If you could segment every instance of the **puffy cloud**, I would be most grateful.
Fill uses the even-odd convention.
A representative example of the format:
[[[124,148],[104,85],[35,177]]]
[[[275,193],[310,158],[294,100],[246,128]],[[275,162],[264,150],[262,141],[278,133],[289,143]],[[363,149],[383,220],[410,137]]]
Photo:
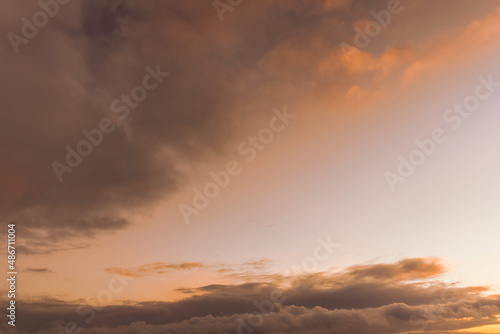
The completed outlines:
[[[419,331],[423,333],[431,333],[437,330],[441,332],[490,324],[497,322],[496,317],[500,311],[500,299],[479,299],[472,301],[463,301],[438,305],[432,304],[413,306],[396,303],[375,308],[353,309],[328,309],[320,307],[308,308],[300,306],[277,307],[270,313],[244,313],[228,315],[209,315],[178,321],[172,321],[172,309],[170,313],[160,305],[150,305],[131,307],[109,307],[97,315],[96,321],[92,323],[90,328],[86,328],[81,332],[89,334],[112,333],[120,334],[125,333],[224,333],[224,331],[236,333],[239,326],[246,327],[256,333],[374,333],[398,333],[406,331]],[[60,321],[53,324],[49,329],[36,331],[32,329],[30,333],[44,334],[61,330],[65,323]],[[114,326],[110,323],[122,322],[127,317],[131,319],[143,318],[143,320]],[[224,300],[214,300],[214,304],[207,304],[206,307],[214,307],[214,311],[219,310],[218,303]],[[44,319],[51,319],[48,315],[44,313]],[[106,319],[107,324],[103,325],[102,318]],[[35,324],[39,317],[32,318]],[[22,325],[23,329],[32,326]],[[183,311],[176,311],[177,315]],[[175,307],[184,307],[179,304]]]

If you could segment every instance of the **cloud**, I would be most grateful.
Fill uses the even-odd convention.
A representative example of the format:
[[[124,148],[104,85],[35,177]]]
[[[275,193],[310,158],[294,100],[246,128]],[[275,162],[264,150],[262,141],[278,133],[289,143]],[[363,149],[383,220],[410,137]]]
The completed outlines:
[[[276,106],[287,105],[309,112],[312,100],[332,111],[355,110],[378,103],[388,96],[384,81],[390,72],[408,62],[405,57],[415,36],[428,35],[428,31],[416,28],[406,41],[391,42],[382,36],[361,54],[364,60],[348,68],[339,49],[339,43],[354,40],[354,23],[371,17],[370,10],[386,8],[386,1],[310,0],[277,1],[255,4],[249,2],[230,13],[222,25],[210,2],[197,1],[183,2],[173,1],[139,2],[116,0],[106,2],[92,0],[66,4],[44,29],[15,55],[9,43],[0,44],[0,54],[3,64],[0,94],[4,124],[8,124],[0,134],[0,180],[3,190],[0,196],[0,219],[22,222],[23,233],[32,240],[38,236],[60,245],[49,250],[29,249],[28,242],[23,245],[30,254],[41,254],[71,247],[75,238],[116,231],[130,226],[161,202],[182,188],[206,163],[232,153],[240,132]],[[51,166],[54,161],[65,163],[67,145],[73,148],[85,138],[81,131],[95,129],[104,117],[113,119],[117,127],[71,174],[64,174],[64,181],[59,183]],[[112,102],[142,82],[146,66],[157,66],[172,74],[121,122],[111,108]],[[4,33],[21,31],[21,17],[40,10],[38,5],[13,2],[4,8],[2,15]],[[466,32],[467,42],[481,37],[478,48],[494,39],[487,36],[486,26],[495,27],[497,12],[483,24],[474,22]],[[396,20],[384,33],[391,37],[399,30]],[[468,1],[446,1],[454,8],[462,8]],[[419,55],[427,64],[441,64],[429,58],[432,53]],[[434,19],[433,2],[426,5],[426,13]],[[406,72],[416,73],[418,59]],[[454,43],[450,50],[457,50],[462,44]],[[435,54],[446,55],[451,52],[440,51]]]
[[[243,26],[235,30],[220,25],[211,3],[159,2],[142,3],[116,0],[104,3],[99,1],[75,2],[61,8],[57,16],[29,43],[21,46],[20,54],[16,56],[8,42],[1,45],[0,54],[5,64],[2,76],[0,99],[5,107],[4,121],[9,125],[0,135],[2,140],[0,178],[4,190],[0,196],[1,219],[22,222],[27,236],[47,232],[46,239],[58,242],[81,236],[92,237],[95,233],[110,232],[131,226],[133,216],[146,214],[151,207],[177,190],[189,175],[196,171],[197,163],[224,155],[233,138],[249,116],[243,105],[255,97],[248,94],[248,88],[259,84],[262,78],[255,81],[255,67],[260,58],[283,38],[283,34],[262,34],[265,28],[248,29],[255,13],[248,15]],[[65,174],[63,183],[59,183],[51,166],[54,161],[65,163],[66,145],[74,148],[84,137],[81,131],[95,129],[104,116],[116,120],[117,130],[106,136],[101,144],[70,174]],[[157,66],[173,74],[122,122],[111,110],[111,102],[142,82],[146,66]],[[259,104],[252,107],[251,118],[266,115],[276,104],[261,100],[271,95],[258,97]],[[40,8],[12,2],[6,9],[15,17],[21,17]],[[272,25],[280,7],[269,4],[270,13],[266,19],[267,25]],[[260,40],[249,50],[242,47],[248,40]],[[19,23],[11,19],[13,25],[6,27],[16,32],[20,27]],[[286,19],[285,25],[292,28],[297,19]],[[287,10],[298,10],[287,4]]]
[[[199,262],[169,263],[159,262],[141,265],[130,268],[124,268],[114,267],[106,268],[105,271],[109,273],[129,277],[133,277],[137,278],[152,275],[160,275],[175,271],[184,271],[196,269],[214,269],[219,273],[225,274],[226,277],[237,279],[251,280],[257,277],[265,277],[265,275],[256,274],[268,268],[274,261],[267,259],[262,259],[260,260],[250,261],[244,262],[240,265],[222,264],[209,265]],[[192,289],[178,289],[181,291],[187,293]]]
[[[253,312],[262,313],[264,321],[258,326],[251,326],[255,333],[371,333],[376,334],[412,331],[426,333],[461,329],[496,323],[500,312],[500,296],[485,296],[488,287],[458,287],[456,283],[447,283],[431,278],[430,274],[440,271],[442,267],[435,258],[403,259],[393,264],[376,264],[352,267],[335,273],[327,272],[291,277],[283,277],[274,283],[257,282],[232,285],[214,284],[192,289],[193,296],[177,301],[169,302],[128,302],[104,307],[89,325],[85,321],[89,316],[74,317],[79,303],[66,303],[51,299],[23,304],[23,314],[31,321],[19,323],[18,331],[40,334],[56,331],[69,321],[74,321],[84,328],[83,333],[91,334],[110,333],[183,333],[236,332],[242,320],[246,322],[258,319],[249,315]],[[275,305],[269,301],[278,292],[283,300]],[[405,267],[411,274],[401,275]],[[414,277],[425,277],[420,281],[413,281]]]
[[[399,281],[413,279],[420,279],[435,276],[442,274],[446,271],[444,266],[439,258],[412,258],[408,259],[405,259],[395,264],[380,264],[359,266],[355,266],[348,269],[349,274],[353,279],[370,278],[377,280],[392,279]]]
[[[496,323],[496,316],[500,310],[500,299],[491,299],[479,298],[472,301],[462,301],[440,305],[426,304],[415,306],[399,303],[395,303],[375,308],[349,309],[329,309],[321,307],[308,308],[301,306],[275,306],[273,312],[265,315],[265,321],[255,329],[255,333],[377,333],[396,333],[412,330],[422,330],[425,325],[429,332],[438,330],[444,331]],[[238,317],[250,322],[249,314],[257,310],[250,299],[223,297],[217,298],[213,297],[209,300],[205,299],[197,300],[197,304],[186,302],[141,304],[134,306],[117,306],[107,307],[98,315],[90,328],[84,329],[83,333],[181,333],[236,332],[239,324]],[[43,318],[45,324],[54,316],[48,312],[33,314],[29,311],[33,305],[29,305],[26,313],[33,320],[28,324],[23,324],[21,330],[31,328],[30,333],[48,333],[42,330],[38,331],[34,328]],[[76,319],[70,310],[78,305],[67,305],[66,317],[59,317],[60,322],[79,320],[83,323],[83,319]],[[210,315],[188,317],[201,311],[199,307],[211,308]],[[59,310],[57,305],[44,305],[52,312]],[[60,328],[56,322],[47,330],[56,331]],[[182,318],[189,314],[184,320],[173,320]],[[246,307],[247,312],[240,312]]]
[[[25,268],[27,269],[23,270],[25,272],[40,273],[44,274],[49,273],[53,273],[53,271],[49,269],[45,268]]]
[[[119,275],[130,277],[142,277],[150,275],[156,275],[165,274],[172,271],[181,270],[188,270],[202,268],[206,267],[202,263],[198,262],[190,262],[174,264],[170,263],[158,262],[154,263],[143,265],[128,269],[129,268],[120,268],[114,267],[106,268],[106,272]]]
[[[204,56],[210,52],[208,41],[186,44],[187,34],[195,35],[202,30],[207,12],[213,10],[210,5],[194,7],[172,2],[145,6],[124,1],[69,3],[49,25],[16,55],[7,43],[2,44],[0,55],[5,62],[0,98],[5,108],[5,122],[10,125],[1,133],[2,145],[0,180],[5,180],[0,205],[3,220],[23,222],[23,229],[48,232],[47,239],[55,242],[80,236],[91,236],[98,232],[110,232],[131,226],[131,215],[146,214],[148,209],[176,190],[179,184],[191,171],[183,168],[225,151],[226,140],[231,137],[235,116],[234,100],[224,99],[231,92],[230,67],[216,67]],[[70,174],[65,174],[63,183],[59,183],[51,166],[53,161],[64,163],[67,145],[74,148],[84,137],[81,131],[94,129],[105,116],[117,121],[118,129],[104,138],[103,142]],[[171,71],[173,78],[166,80],[121,123],[110,109],[112,101],[142,82],[148,65],[155,67],[158,63],[163,71]],[[8,9],[18,13],[29,12],[37,8],[11,8],[22,5],[13,4]],[[183,37],[175,33],[180,29],[186,31]],[[190,29],[184,30],[183,25],[192,25]]]
[[[443,36],[431,46],[415,54],[413,61],[405,70],[403,77],[403,81],[407,83],[412,83],[420,77],[433,72],[447,70],[458,66],[462,66],[467,63],[485,56],[499,50],[498,43],[494,42],[500,38],[500,6],[490,15],[480,20],[476,20],[468,25],[463,31],[455,32],[453,35]]]
[[[268,268],[273,262],[272,260],[268,259],[260,259],[262,260],[244,262],[241,266],[246,267],[257,270],[262,270]]]

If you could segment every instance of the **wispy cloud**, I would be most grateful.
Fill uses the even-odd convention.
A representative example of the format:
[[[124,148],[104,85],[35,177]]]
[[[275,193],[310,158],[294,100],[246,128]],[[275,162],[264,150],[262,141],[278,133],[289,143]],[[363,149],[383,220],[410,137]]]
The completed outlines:
[[[198,262],[174,263],[169,263],[157,262],[155,263],[147,264],[131,268],[125,268],[111,267],[105,269],[108,273],[131,277],[142,277],[150,275],[162,275],[170,272],[182,270],[181,271],[196,269],[205,267],[202,263]]]
[[[40,273],[42,274],[53,273],[53,271],[49,269],[45,268],[27,268],[23,270],[25,272]]]

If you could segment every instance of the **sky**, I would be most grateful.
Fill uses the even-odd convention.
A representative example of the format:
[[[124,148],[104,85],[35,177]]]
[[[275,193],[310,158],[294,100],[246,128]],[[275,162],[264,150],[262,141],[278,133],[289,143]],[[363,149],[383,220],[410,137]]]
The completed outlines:
[[[7,277],[7,223],[16,224],[16,326],[9,325],[5,315],[0,327],[2,334],[257,333],[374,333],[500,333],[500,271],[498,267],[500,132],[500,69],[500,5],[497,1],[445,0],[275,0],[271,1],[225,0],[206,1],[44,0],[38,2],[6,1],[0,14],[0,29],[4,37],[0,46],[0,97],[2,120],[0,135],[0,245]],[[9,306],[9,284],[0,284],[0,303]]]

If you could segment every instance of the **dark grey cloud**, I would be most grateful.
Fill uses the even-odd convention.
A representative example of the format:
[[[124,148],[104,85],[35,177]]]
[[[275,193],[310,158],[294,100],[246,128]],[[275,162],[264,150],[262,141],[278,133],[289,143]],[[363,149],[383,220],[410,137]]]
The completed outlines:
[[[18,330],[33,333],[45,333],[43,327],[56,332],[58,323],[64,324],[73,321],[83,328],[88,328],[82,333],[170,333],[210,333],[222,328],[230,332],[236,332],[239,323],[238,318],[247,320],[250,313],[258,311],[253,301],[261,303],[268,299],[272,290],[258,285],[244,285],[233,289],[217,287],[211,292],[202,296],[196,296],[176,302],[166,303],[157,302],[105,307],[103,311],[96,313],[96,318],[89,325],[84,322],[88,317],[75,317],[75,310],[81,305],[58,303],[20,304],[19,323]],[[496,314],[500,311],[500,298],[486,298],[470,295],[466,299],[436,304],[431,302],[411,306],[404,303],[391,303],[374,308],[358,307],[352,308],[350,303],[344,308],[308,307],[297,305],[274,305],[268,315],[269,304],[264,304],[265,320],[263,324],[254,328],[255,333],[396,333],[404,331],[424,329],[429,330],[446,330],[464,328],[494,323]],[[212,290],[209,286],[204,290]]]
[[[48,26],[16,55],[6,44],[0,52],[7,63],[3,71],[1,100],[4,106],[4,124],[9,124],[2,132],[2,147],[3,173],[9,180],[2,195],[0,211],[2,218],[18,221],[21,236],[48,233],[51,240],[59,242],[75,236],[91,236],[96,231],[111,231],[129,226],[127,212],[139,213],[176,189],[185,172],[178,167],[184,163],[191,163],[222,151],[232,126],[230,108],[221,102],[231,83],[221,79],[226,75],[203,60],[203,43],[182,46],[184,38],[176,36],[168,22],[182,23],[182,18],[164,20],[170,8],[183,12],[174,2],[164,6],[150,1],[151,7],[135,9],[145,13],[158,10],[161,15],[148,18],[131,15],[126,1],[86,1],[69,4],[55,19],[59,22]],[[110,110],[111,101],[142,82],[146,66],[156,67],[158,63],[163,71],[175,73],[175,80],[166,80],[125,120],[118,124],[118,129],[104,138],[103,143],[70,174],[65,174],[63,183],[59,183],[51,166],[52,161],[64,162],[66,144],[74,148],[83,137],[81,130],[95,129],[103,117],[117,118]],[[172,30],[172,34],[157,34],[160,29]],[[41,228],[42,233],[24,231]],[[65,21],[77,18],[71,26]],[[186,61],[187,54],[191,54],[196,57]],[[196,33],[197,27],[192,27],[192,33]]]

